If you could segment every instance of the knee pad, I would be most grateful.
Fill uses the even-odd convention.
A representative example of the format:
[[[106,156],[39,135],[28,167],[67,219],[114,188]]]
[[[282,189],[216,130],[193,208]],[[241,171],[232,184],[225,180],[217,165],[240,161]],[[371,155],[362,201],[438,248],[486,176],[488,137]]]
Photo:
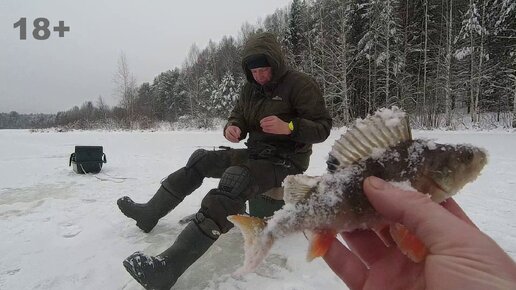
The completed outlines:
[[[201,203],[201,209],[198,211],[203,214],[206,220],[210,219],[220,228],[221,233],[225,233],[230,230],[233,226],[233,224],[227,220],[227,216],[242,213],[245,209],[245,200],[242,199],[236,196],[231,196],[227,193],[222,191],[219,189],[211,189],[208,193],[203,199]]]
[[[226,169],[222,175],[219,184],[218,189],[230,196],[235,197],[239,196],[248,189],[251,183],[252,179],[250,171],[246,167],[238,166],[233,166]]]
[[[191,168],[192,167],[207,154],[207,151],[204,149],[196,149],[198,150],[194,151],[187,162],[186,166],[184,167],[189,168]]]

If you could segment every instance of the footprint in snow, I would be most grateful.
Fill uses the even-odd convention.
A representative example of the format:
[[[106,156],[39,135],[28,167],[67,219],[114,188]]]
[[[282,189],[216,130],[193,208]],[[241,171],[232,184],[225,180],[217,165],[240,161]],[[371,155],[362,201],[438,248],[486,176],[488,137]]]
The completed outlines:
[[[79,226],[71,223],[64,223],[59,226],[59,233],[62,237],[67,238],[72,238],[78,235],[82,230],[83,229]]]

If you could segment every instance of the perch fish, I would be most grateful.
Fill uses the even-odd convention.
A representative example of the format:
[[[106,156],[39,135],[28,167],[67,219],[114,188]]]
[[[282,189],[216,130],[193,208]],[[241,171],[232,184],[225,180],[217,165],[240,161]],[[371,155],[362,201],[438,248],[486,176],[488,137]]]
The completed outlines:
[[[375,176],[390,182],[406,183],[417,191],[427,194],[433,201],[440,203],[455,194],[466,184],[476,179],[487,161],[487,154],[485,150],[468,144],[449,145],[423,139],[413,139],[406,113],[397,107],[381,109],[364,119],[358,119],[351,128],[334,143],[327,161],[329,171],[321,176],[315,177],[300,174],[287,177],[283,182],[285,206],[267,220],[243,215],[234,215],[227,218],[243,232],[245,257],[244,264],[235,274],[240,275],[254,271],[265,258],[276,240],[296,232],[310,232],[310,244],[307,257],[309,261],[325,254],[337,233],[353,231],[359,229],[373,229],[383,241],[387,241],[383,233],[389,232],[392,238],[402,252],[415,262],[423,261],[428,251],[419,239],[409,232],[403,225],[391,223],[378,214],[369,202],[362,189],[363,181],[367,176]]]

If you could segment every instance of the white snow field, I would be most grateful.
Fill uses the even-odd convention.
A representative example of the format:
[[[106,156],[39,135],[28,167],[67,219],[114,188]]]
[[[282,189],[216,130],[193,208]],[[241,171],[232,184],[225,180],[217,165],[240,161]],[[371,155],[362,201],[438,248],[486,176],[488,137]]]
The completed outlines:
[[[0,130],[0,289],[12,290],[31,289],[67,290],[72,289],[142,289],[125,270],[122,264],[123,259],[139,249],[150,255],[158,254],[173,243],[183,226],[178,223],[179,219],[198,210],[201,199],[207,191],[217,185],[217,179],[206,179],[203,185],[160,222],[151,233],[145,234],[118,210],[115,200],[124,195],[128,195],[138,202],[146,202],[158,187],[161,179],[184,165],[192,152],[199,148],[210,149],[217,145],[235,146],[224,139],[220,131],[196,132],[115,132],[91,131],[31,133],[27,130]],[[318,289],[347,289],[344,285],[320,258],[308,263],[305,259],[308,242],[301,233],[278,241],[264,264],[255,272],[236,280],[230,274],[243,263],[242,239],[239,232],[234,229],[217,241],[211,249],[179,279],[173,289],[281,289],[285,290]],[[483,132],[469,131],[452,132],[440,131],[415,131],[414,136],[434,139],[438,142],[453,143],[469,143],[486,148],[490,156],[490,161],[477,181],[465,187],[456,199],[477,225],[501,245],[512,257],[516,258],[516,222],[514,218],[516,206],[516,134],[502,131]],[[103,145],[108,162],[97,176],[75,174],[67,163],[75,145]],[[325,171],[325,160],[333,142],[341,133],[335,130],[325,143],[315,145],[308,174],[319,175]]]

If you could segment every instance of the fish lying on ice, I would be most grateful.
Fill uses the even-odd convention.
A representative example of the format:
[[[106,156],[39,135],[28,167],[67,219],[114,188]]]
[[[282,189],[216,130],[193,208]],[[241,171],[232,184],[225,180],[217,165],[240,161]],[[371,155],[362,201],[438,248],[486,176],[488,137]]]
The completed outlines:
[[[385,228],[389,228],[390,235],[401,251],[414,261],[419,262],[425,258],[427,251],[423,244],[402,225],[390,223],[376,212],[364,194],[362,188],[363,180],[369,176],[375,176],[391,182],[409,182],[410,186],[420,192],[428,194],[432,200],[439,203],[458,192],[464,185],[476,179],[487,161],[487,155],[484,150],[470,145],[460,145],[438,144],[432,141],[412,138],[407,115],[396,106],[389,109],[381,109],[364,120],[360,119],[343,135],[335,142],[327,160],[328,172],[321,176],[315,177],[300,174],[287,177],[283,182],[285,206],[267,220],[241,215],[227,217],[243,232],[245,257],[244,264],[236,273],[241,275],[253,271],[267,255],[275,240],[295,232],[306,231],[312,232],[308,255],[308,261],[325,254],[337,232],[348,232],[358,229],[373,229],[381,238]]]

